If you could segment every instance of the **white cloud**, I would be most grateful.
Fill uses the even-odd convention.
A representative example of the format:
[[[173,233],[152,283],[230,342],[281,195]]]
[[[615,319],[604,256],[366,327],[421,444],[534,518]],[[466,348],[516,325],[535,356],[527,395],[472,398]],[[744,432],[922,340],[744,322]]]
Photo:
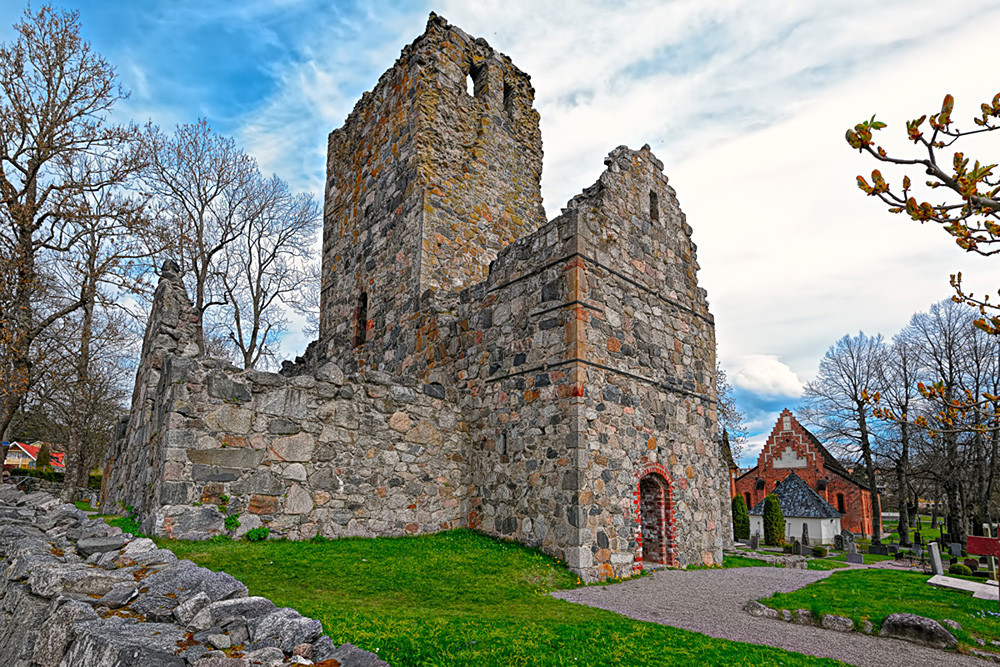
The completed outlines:
[[[731,381],[734,387],[760,395],[772,397],[787,397],[796,398],[802,395],[803,387],[802,383],[794,372],[774,355],[766,355],[754,354],[740,357],[733,369]]]

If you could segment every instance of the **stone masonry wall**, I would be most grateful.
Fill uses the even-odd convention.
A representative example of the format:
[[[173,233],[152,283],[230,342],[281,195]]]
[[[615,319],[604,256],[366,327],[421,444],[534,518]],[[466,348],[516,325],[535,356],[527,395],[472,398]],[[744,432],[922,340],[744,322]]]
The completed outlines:
[[[349,372],[371,369],[424,379],[435,366],[435,326],[426,321],[426,312],[436,307],[423,295],[458,290],[482,281],[500,249],[544,222],[540,188],[542,148],[538,119],[529,78],[500,53],[432,14],[424,34],[405,48],[396,63],[358,103],[341,128],[331,133],[328,146],[320,332],[323,354]],[[466,81],[474,78],[473,95],[466,91]]]
[[[691,234],[658,162],[647,147],[637,152],[621,147],[607,157],[608,169],[596,185],[570,203],[563,215],[505,249],[493,265],[487,283],[464,293],[459,313],[460,348],[465,354],[455,361],[455,377],[465,379],[469,389],[473,483],[470,523],[485,531],[514,538],[566,556],[572,567],[589,578],[628,575],[644,558],[638,508],[639,480],[648,473],[659,474],[669,489],[668,531],[674,536],[669,564],[718,563],[730,523],[726,466],[715,438],[714,323],[695,275],[697,266]]]
[[[169,261],[163,265],[145,334],[133,394],[130,413],[124,437],[112,445],[107,452],[101,492],[101,504],[113,512],[130,505],[142,514],[157,506],[159,495],[158,486],[162,479],[165,460],[165,433],[167,429],[157,403],[166,386],[161,382],[164,365],[175,359],[191,359],[199,354],[197,343],[200,323],[187,295],[176,263]]]
[[[716,438],[714,321],[697,280],[696,248],[674,193],[649,147],[612,150],[601,178],[547,223],[540,205],[541,142],[529,79],[504,56],[432,14],[426,29],[329,139],[320,340],[284,375],[240,371],[218,360],[166,356],[155,392],[130,433],[112,454],[120,470],[108,499],[143,507],[149,532],[199,538],[222,532],[224,515],[238,514],[242,530],[266,524],[278,535],[294,537],[419,533],[464,526],[534,545],[563,558],[586,580],[628,575],[646,564],[718,563],[730,532],[728,469]],[[475,81],[471,95],[463,85],[467,76]]]
[[[468,478],[461,418],[455,406],[444,400],[438,386],[417,387],[400,384],[379,373],[368,373],[365,385],[343,375],[335,364],[326,364],[314,374],[286,378],[276,374],[238,370],[219,360],[206,359],[171,365],[168,388],[159,401],[171,429],[159,508],[143,525],[152,533],[191,538],[223,531],[223,515],[237,514],[241,523],[236,536],[261,525],[269,527],[274,535],[295,538],[416,534],[464,526]]]
[[[8,667],[121,667],[129,664],[156,667],[276,667],[280,665],[359,665],[387,667],[377,656],[346,643],[336,648],[317,620],[306,618],[291,608],[280,608],[264,597],[248,597],[246,586],[225,572],[212,572],[155,545],[152,540],[132,536],[97,519],[88,519],[80,510],[45,493],[23,494],[10,487],[0,488],[0,654]]]

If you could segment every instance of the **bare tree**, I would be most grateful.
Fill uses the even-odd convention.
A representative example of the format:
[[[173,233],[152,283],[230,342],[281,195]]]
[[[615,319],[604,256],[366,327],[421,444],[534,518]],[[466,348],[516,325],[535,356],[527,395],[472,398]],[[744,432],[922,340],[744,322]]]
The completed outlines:
[[[255,160],[238,148],[233,140],[214,133],[203,118],[195,124],[179,126],[171,138],[156,130],[150,131],[146,139],[150,167],[146,177],[147,185],[156,197],[160,217],[174,224],[175,242],[169,251],[181,267],[194,297],[194,305],[203,325],[208,309],[227,303],[223,281],[226,271],[224,256],[225,249],[242,237],[246,229],[246,213],[253,208],[252,196],[259,174]],[[203,354],[206,349],[203,331],[197,342]]]
[[[823,438],[831,439],[860,454],[870,491],[873,520],[873,543],[880,544],[881,528],[881,514],[873,456],[873,438],[869,422],[875,395],[881,390],[880,381],[887,349],[881,335],[871,336],[860,333],[856,337],[845,336],[832,346],[821,361],[817,378],[805,386],[806,419],[818,427]]]
[[[223,255],[227,270],[222,275],[227,304],[225,308],[230,340],[235,346],[245,369],[253,368],[264,359],[273,360],[278,337],[286,328],[285,308],[299,306],[301,293],[314,287],[309,269],[314,257],[313,245],[319,222],[319,210],[311,196],[292,194],[286,183],[275,175],[268,180],[258,179],[243,210],[244,225],[239,238],[227,247]]]
[[[89,214],[81,199],[122,185],[142,165],[136,154],[126,148],[140,133],[136,126],[113,125],[108,120],[110,109],[127,94],[118,86],[113,68],[81,39],[77,12],[63,12],[44,5],[37,13],[27,9],[21,22],[14,26],[18,38],[12,43],[0,44],[0,260],[6,265],[0,290],[0,352],[0,434],[5,432],[31,384],[35,341],[48,329],[85,305],[89,296],[61,291],[52,275],[58,272],[81,237],[74,225]]]
[[[881,455],[891,462],[895,471],[899,514],[899,529],[900,543],[910,545],[908,528],[910,524],[911,485],[909,475],[913,426],[910,422],[922,399],[916,388],[919,370],[915,342],[905,335],[901,334],[895,337],[884,358],[884,362],[878,369],[881,374],[878,383],[881,388],[881,400],[873,411],[876,416],[884,420],[885,430]]]
[[[728,382],[725,370],[717,362],[716,371],[716,385],[718,421],[720,431],[728,436],[728,440],[732,455],[735,461],[739,460],[748,435],[744,413],[737,408],[733,394],[733,387]]]
[[[971,312],[950,301],[933,304],[928,313],[914,314],[904,333],[915,343],[923,378],[934,385],[934,395],[947,404],[963,396],[962,383],[967,351],[971,342],[972,324]],[[965,485],[962,478],[964,469],[960,437],[965,429],[955,423],[955,416],[946,410],[939,412],[930,407],[925,415],[917,418],[914,423],[930,430],[928,441],[933,449],[932,453],[936,463],[931,469],[946,497],[948,513],[948,531],[956,541],[964,541],[967,533]]]

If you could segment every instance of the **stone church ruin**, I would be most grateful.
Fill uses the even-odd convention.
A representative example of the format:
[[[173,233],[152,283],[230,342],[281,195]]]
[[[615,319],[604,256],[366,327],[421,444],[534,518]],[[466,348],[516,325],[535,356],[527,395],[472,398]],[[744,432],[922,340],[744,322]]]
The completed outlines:
[[[325,199],[320,333],[304,355],[278,373],[239,370],[223,360],[200,357],[194,339],[197,321],[175,267],[165,265],[146,333],[128,427],[109,453],[101,502],[105,508],[132,505],[149,533],[193,540],[225,532],[224,517],[239,514],[238,534],[265,525],[278,537],[409,535],[465,527],[530,544],[562,558],[586,580],[625,576],[648,564],[720,563],[731,529],[728,470],[716,434],[714,321],[696,277],[695,245],[674,193],[649,147],[612,150],[600,179],[548,221],[541,203],[542,143],[530,79],[504,55],[432,14],[425,29],[329,137]]]

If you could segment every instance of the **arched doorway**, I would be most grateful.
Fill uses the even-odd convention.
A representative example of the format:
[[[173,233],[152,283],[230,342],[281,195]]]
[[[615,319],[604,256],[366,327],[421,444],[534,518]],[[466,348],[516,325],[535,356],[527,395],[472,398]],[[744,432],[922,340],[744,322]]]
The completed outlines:
[[[640,510],[639,514],[642,545],[641,552],[643,562],[661,564],[673,564],[673,534],[670,490],[668,480],[656,473],[651,473],[644,476],[639,482]]]

